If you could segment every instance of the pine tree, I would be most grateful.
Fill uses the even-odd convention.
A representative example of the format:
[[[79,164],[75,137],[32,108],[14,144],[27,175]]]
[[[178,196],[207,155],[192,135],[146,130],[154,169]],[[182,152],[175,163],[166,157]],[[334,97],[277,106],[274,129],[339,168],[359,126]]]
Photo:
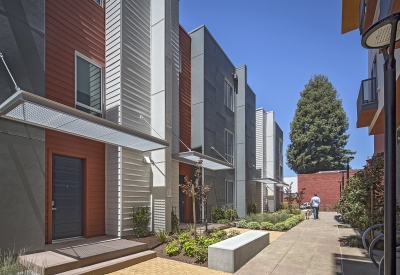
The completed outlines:
[[[349,126],[348,119],[342,105],[342,101],[338,97],[337,91],[325,75],[314,75],[300,94],[301,98],[299,99],[293,120],[290,125],[290,131],[289,136],[292,143],[288,145],[287,152],[287,164],[293,171],[299,174],[308,173],[314,173],[320,171],[340,170],[345,169],[346,164],[343,160],[345,156],[352,155],[356,153],[345,149],[349,136],[345,134]]]

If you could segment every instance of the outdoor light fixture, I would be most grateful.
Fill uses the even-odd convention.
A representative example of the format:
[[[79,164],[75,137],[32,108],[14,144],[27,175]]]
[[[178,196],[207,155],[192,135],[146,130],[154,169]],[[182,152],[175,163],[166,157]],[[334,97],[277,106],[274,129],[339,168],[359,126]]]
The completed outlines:
[[[384,111],[385,122],[384,127],[385,131],[384,135],[385,141],[385,162],[384,167],[385,171],[384,194],[384,264],[384,275],[396,275],[396,61],[394,55],[396,41],[400,40],[399,29],[400,12],[386,17],[372,25],[362,36],[362,47],[369,49],[382,49],[385,60],[384,67],[384,102],[385,106]],[[382,270],[382,260],[381,262],[380,270]]]

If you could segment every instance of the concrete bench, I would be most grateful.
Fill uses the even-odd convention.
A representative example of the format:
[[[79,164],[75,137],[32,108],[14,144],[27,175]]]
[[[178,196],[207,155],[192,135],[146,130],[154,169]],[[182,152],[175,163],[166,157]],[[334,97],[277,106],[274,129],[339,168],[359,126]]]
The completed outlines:
[[[208,247],[208,268],[221,271],[232,273],[236,272],[238,270],[252,258],[266,247],[269,243],[269,232],[255,231],[249,231],[239,235],[217,243]]]

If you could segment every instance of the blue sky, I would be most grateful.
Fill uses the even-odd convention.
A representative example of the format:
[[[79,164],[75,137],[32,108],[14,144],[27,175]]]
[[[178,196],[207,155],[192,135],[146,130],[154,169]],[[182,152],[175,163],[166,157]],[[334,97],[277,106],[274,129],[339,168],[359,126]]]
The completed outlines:
[[[304,1],[294,0],[277,1],[251,0],[180,0],[180,24],[189,32],[204,23],[225,52],[236,66],[246,64],[248,68],[248,82],[257,96],[257,107],[263,107],[268,111],[273,110],[277,121],[284,133],[284,153],[289,142],[290,121],[292,121],[300,93],[314,74],[326,74],[338,92],[349,120],[349,128],[347,132],[350,136],[347,148],[358,152],[351,164],[352,168],[362,168],[368,156],[373,155],[373,137],[368,135],[367,128],[356,129],[357,113],[356,102],[361,80],[368,78],[367,67],[367,50],[361,47],[361,37],[358,30],[341,35],[341,1],[309,0]],[[288,177],[296,175],[285,164],[284,175]]]

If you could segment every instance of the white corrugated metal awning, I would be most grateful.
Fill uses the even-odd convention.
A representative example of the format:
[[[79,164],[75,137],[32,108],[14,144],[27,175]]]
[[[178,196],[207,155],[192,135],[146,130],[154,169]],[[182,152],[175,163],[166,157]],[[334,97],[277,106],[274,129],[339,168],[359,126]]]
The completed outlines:
[[[201,158],[203,160],[202,165],[203,168],[211,170],[222,170],[233,169],[234,167],[230,163],[216,159],[212,157],[205,155],[195,151],[190,151],[188,152],[184,152],[177,154],[172,155],[172,158],[181,162],[186,163],[191,165],[195,165],[197,161]]]
[[[284,182],[281,182],[275,179],[269,178],[254,178],[253,181],[255,182],[259,182],[267,184],[273,184],[279,187],[287,187],[290,185]]]
[[[128,148],[143,152],[156,150],[165,148],[169,146],[169,142],[144,133],[131,129],[110,121],[81,111],[42,97],[21,90],[13,94],[13,95],[0,105],[0,117],[62,132],[109,144]]]

